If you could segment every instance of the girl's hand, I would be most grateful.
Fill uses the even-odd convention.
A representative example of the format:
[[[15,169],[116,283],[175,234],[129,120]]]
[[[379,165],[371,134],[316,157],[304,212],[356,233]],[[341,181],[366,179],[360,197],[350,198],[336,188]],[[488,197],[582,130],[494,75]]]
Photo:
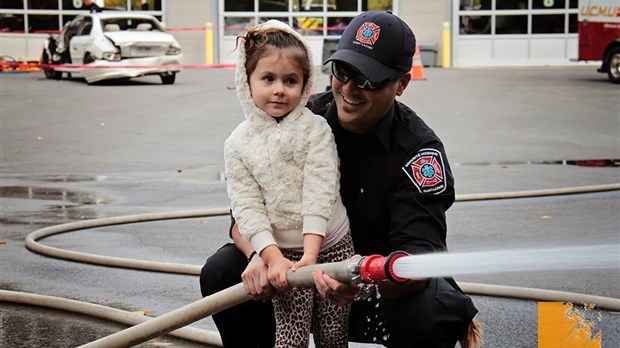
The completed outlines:
[[[268,265],[268,275],[269,281],[274,288],[279,291],[286,291],[292,289],[289,285],[286,273],[288,269],[293,266],[293,262],[283,257],[279,257],[275,261]]]
[[[317,256],[306,253],[304,253],[301,259],[295,263],[291,269],[293,271],[305,266],[312,265],[317,263]]]

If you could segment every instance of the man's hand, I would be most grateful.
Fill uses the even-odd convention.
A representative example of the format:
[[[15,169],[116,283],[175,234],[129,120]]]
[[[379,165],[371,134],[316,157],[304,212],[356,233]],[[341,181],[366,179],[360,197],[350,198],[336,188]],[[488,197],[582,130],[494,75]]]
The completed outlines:
[[[293,266],[293,262],[283,257],[278,257],[280,258],[274,259],[272,263],[268,265],[268,277],[271,284],[279,291],[287,291],[291,289],[291,288],[288,282],[287,274],[287,270]]]
[[[270,300],[275,295],[276,291],[269,281],[268,276],[268,269],[262,259],[256,254],[250,261],[241,276],[245,291],[251,296],[253,300]]]
[[[347,283],[344,283],[334,279],[326,274],[321,270],[317,270],[313,272],[313,276],[316,287],[321,296],[332,303],[341,306],[345,306],[352,302],[356,295],[359,293],[360,289],[357,285],[351,282]]]

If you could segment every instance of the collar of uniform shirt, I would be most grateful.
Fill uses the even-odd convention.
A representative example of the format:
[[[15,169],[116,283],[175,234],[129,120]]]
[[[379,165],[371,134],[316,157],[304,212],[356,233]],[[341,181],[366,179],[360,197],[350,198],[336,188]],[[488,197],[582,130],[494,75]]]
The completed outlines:
[[[395,104],[394,102],[387,112],[385,117],[374,127],[370,133],[363,135],[357,135],[361,138],[373,135],[380,141],[385,151],[389,151],[391,147],[392,133],[394,121],[394,116]],[[337,116],[337,109],[335,103],[332,103],[326,113],[326,117],[335,135],[339,133],[345,136],[350,135],[354,135],[354,133],[350,133],[340,126]]]
[[[386,151],[390,151],[393,130],[395,106],[396,102],[395,101],[387,112],[385,117],[376,125],[372,131],[379,139],[382,143]]]

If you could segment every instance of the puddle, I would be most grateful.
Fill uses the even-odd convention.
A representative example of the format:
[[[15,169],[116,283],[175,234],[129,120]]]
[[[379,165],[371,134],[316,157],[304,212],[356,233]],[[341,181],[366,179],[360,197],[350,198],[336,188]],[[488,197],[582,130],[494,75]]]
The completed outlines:
[[[100,205],[107,204],[108,201],[93,194],[87,193],[83,193],[56,188],[35,187],[29,186],[5,186],[0,188],[0,198],[28,199],[31,200],[44,200],[63,201],[83,205]]]
[[[567,160],[545,161],[522,161],[488,162],[479,162],[457,163],[453,164],[456,166],[476,166],[499,165],[560,165],[569,166],[592,167],[620,167],[620,159],[592,159],[588,160]]]
[[[3,334],[1,347],[74,347],[88,343],[122,330],[128,326],[106,321],[101,319],[58,310],[10,303],[3,303],[0,307],[0,324]],[[201,344],[169,336],[161,336],[134,347],[183,347],[187,348],[210,347]]]
[[[75,175],[37,175],[33,176],[20,176],[19,178],[23,180],[37,181],[44,182],[81,182],[102,181],[106,181],[113,180],[113,178],[108,176],[97,176]]]
[[[5,186],[0,188],[0,199],[10,200],[3,205],[3,214],[0,218],[0,223],[4,226],[14,226],[4,231],[5,237],[21,238],[23,233],[20,229],[15,229],[15,226],[42,226],[73,221],[99,218],[101,213],[85,207],[109,204],[107,200],[90,193],[71,191],[58,188],[23,186]]]
[[[26,176],[19,176],[18,178],[22,180],[32,181],[51,182],[79,182],[102,181],[108,181],[116,179],[116,178],[110,176],[102,175],[28,175]]]
[[[620,159],[596,159],[592,160],[575,160],[553,161],[548,161],[537,163],[535,164],[541,164],[564,165],[571,165],[587,167],[620,167]]]

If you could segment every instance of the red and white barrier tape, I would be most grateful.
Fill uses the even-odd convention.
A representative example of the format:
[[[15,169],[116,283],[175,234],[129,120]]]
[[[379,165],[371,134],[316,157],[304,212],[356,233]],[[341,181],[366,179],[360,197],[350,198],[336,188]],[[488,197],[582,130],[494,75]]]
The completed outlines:
[[[38,68],[45,69],[43,68],[56,69],[70,68],[77,69],[117,69],[121,68],[132,69],[144,69],[165,67],[172,70],[179,69],[219,69],[234,68],[236,64],[197,64],[175,65],[100,65],[93,64],[85,65],[61,64],[43,64],[35,63],[13,62],[2,62],[2,65],[13,69],[26,68]]]
[[[218,26],[213,25],[208,27],[186,27],[170,28],[166,28],[165,31],[170,32],[195,31],[202,31],[213,30],[222,28],[225,30],[229,30],[244,31],[249,27],[244,25]],[[31,34],[58,34],[62,31],[58,30],[39,30],[35,32],[31,32]],[[309,28],[293,27],[294,30],[311,31],[323,31],[324,26],[319,26],[315,28]],[[328,26],[327,29],[328,33],[332,31],[343,31],[345,27],[337,26]],[[23,31],[17,32],[6,31],[0,30],[0,35],[7,34],[25,34]]]

